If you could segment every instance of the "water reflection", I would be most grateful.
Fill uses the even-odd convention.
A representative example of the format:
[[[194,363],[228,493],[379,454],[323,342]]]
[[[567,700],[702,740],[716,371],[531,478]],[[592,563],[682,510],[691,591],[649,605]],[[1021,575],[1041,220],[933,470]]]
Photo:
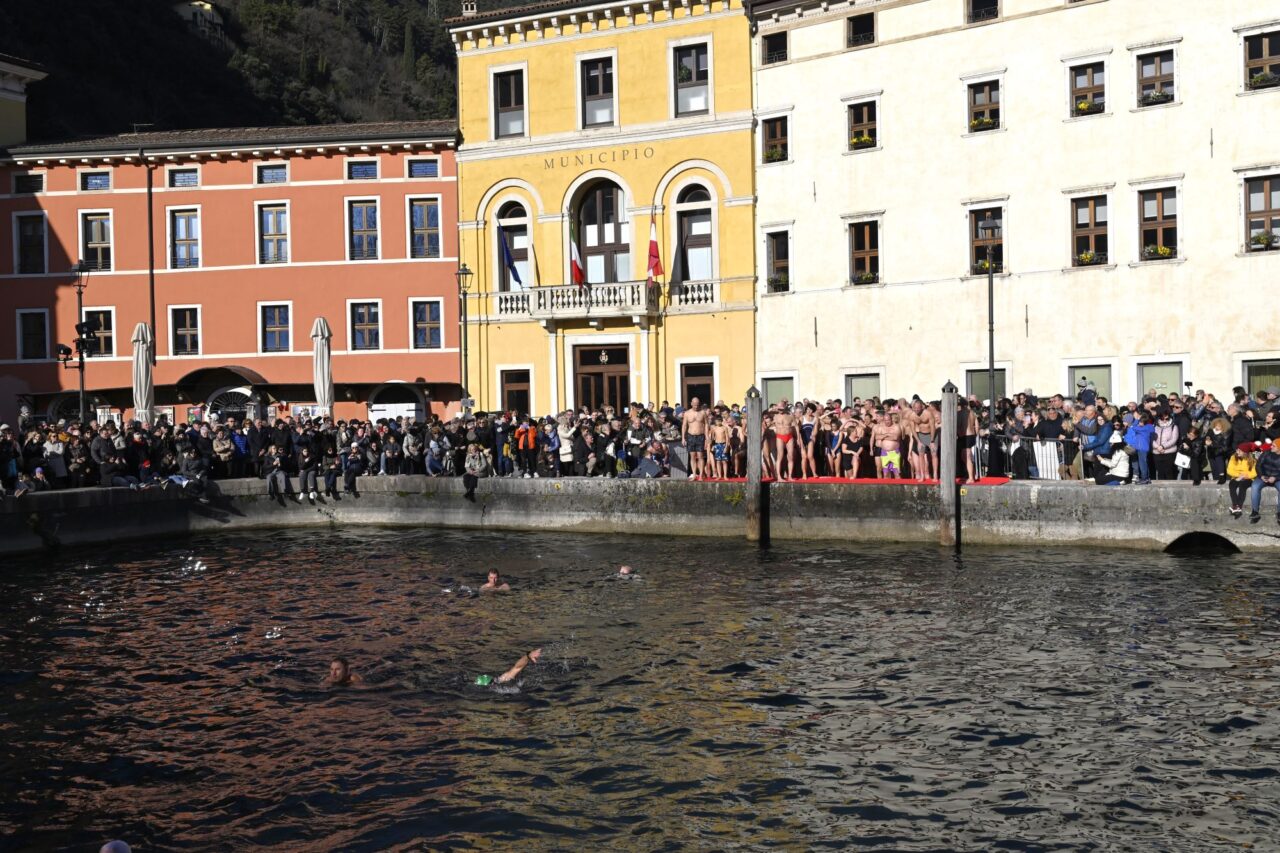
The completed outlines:
[[[971,551],[960,559],[931,549],[776,546],[764,553],[733,542],[368,530],[261,534],[21,561],[0,584],[0,681],[7,695],[0,723],[0,831],[19,847],[85,849],[112,835],[163,848],[281,844],[369,850],[401,846],[639,849],[843,845],[888,849],[1203,849],[1280,843],[1276,812],[1277,578],[1266,557],[1193,559],[1124,553]],[[476,673],[496,673],[539,644],[548,656],[512,694],[475,687]],[[327,691],[318,687],[330,657],[350,658],[371,689]],[[508,595],[465,595],[496,565],[516,590]],[[612,578],[619,559],[638,567],[639,582]]]

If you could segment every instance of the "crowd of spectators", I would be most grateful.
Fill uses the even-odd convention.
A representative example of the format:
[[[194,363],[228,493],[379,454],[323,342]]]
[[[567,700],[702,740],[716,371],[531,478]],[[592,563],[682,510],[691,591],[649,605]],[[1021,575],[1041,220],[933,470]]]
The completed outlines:
[[[176,489],[204,500],[211,480],[257,476],[278,502],[357,495],[360,477],[405,474],[465,477],[468,498],[483,477],[663,477],[675,471],[700,479],[731,479],[745,476],[747,440],[744,408],[738,404],[686,408],[665,403],[657,406],[634,403],[618,412],[609,406],[539,418],[513,413],[486,413],[420,422],[398,418],[367,422],[326,418],[214,419],[184,425],[69,421],[24,424],[21,432],[0,424],[0,484],[13,493],[93,486]],[[1280,485],[1280,452],[1271,447],[1280,434],[1280,389],[1270,388],[1251,396],[1239,387],[1227,403],[1204,391],[1163,394],[1151,390],[1140,400],[1117,406],[1083,382],[1074,394],[1037,397],[1030,389],[994,404],[971,396],[958,402],[957,423],[962,477],[1085,479],[1103,485],[1146,484],[1154,480],[1230,483],[1231,514],[1241,516],[1245,496],[1250,497],[1255,521],[1262,489]],[[928,479],[937,475],[942,403],[914,398],[780,402],[766,408],[762,425],[764,475],[778,479],[837,478]]]

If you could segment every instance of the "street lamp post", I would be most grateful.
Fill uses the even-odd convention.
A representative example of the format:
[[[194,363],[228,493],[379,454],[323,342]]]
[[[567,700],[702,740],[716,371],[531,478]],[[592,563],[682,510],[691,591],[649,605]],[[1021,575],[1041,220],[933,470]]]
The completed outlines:
[[[77,369],[79,373],[79,420],[82,425],[87,422],[85,378],[85,361],[88,348],[94,343],[99,324],[95,321],[86,321],[83,314],[83,294],[91,267],[84,260],[79,260],[70,270],[74,276],[72,284],[76,291],[77,303],[77,321],[75,325],[76,337],[73,341],[75,351],[63,344],[57,345],[57,357],[65,369]],[[77,363],[72,365],[73,354]]]
[[[988,416],[987,471],[989,472],[996,445],[996,391],[994,379],[994,272],[996,263],[993,250],[995,239],[999,231],[999,225],[988,211],[978,226],[980,238],[984,241],[988,283],[988,340],[989,348],[988,371],[988,391],[989,395]]]
[[[462,404],[465,416],[470,416],[472,409],[472,401],[469,394],[468,385],[469,378],[468,367],[468,291],[473,274],[464,262],[456,272],[459,294],[461,330],[462,332],[461,361],[462,374],[461,378]]]

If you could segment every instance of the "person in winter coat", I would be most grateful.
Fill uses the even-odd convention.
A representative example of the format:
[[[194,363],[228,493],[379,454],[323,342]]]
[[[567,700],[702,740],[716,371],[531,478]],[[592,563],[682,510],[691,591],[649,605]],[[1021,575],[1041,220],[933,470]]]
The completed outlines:
[[[267,481],[269,498],[275,500],[283,506],[284,502],[284,495],[289,493],[288,468],[286,460],[276,444],[272,444],[268,449],[263,461],[265,478]]]
[[[356,487],[357,478],[365,473],[366,469],[363,450],[358,442],[353,442],[345,458],[343,475],[344,479],[344,492],[359,497]]]
[[[186,449],[180,462],[179,475],[182,479],[182,484],[185,492],[194,496],[202,503],[209,502],[206,496],[209,474],[209,463],[194,445]]]
[[[1095,458],[1096,466],[1095,482],[1099,485],[1113,485],[1121,483],[1128,479],[1130,472],[1129,456],[1123,449],[1122,443],[1109,444],[1104,451],[1096,452]]]
[[[491,476],[493,470],[487,454],[482,446],[477,443],[472,443],[468,446],[464,464],[463,482],[465,489],[464,497],[468,500],[475,502],[474,494],[479,479]]]
[[[566,474],[573,469],[574,455],[574,444],[577,432],[567,417],[562,416],[556,427],[559,440],[559,456],[560,474]]]
[[[1228,460],[1226,469],[1231,507],[1230,512],[1233,517],[1240,518],[1245,494],[1251,491],[1253,481],[1256,477],[1256,464],[1252,453],[1254,446],[1253,442],[1241,442]]]
[[[1133,459],[1137,468],[1137,484],[1147,484],[1151,481],[1148,458],[1152,447],[1152,440],[1155,430],[1151,422],[1150,414],[1146,411],[1139,411],[1136,416],[1137,420],[1129,426],[1124,435],[1126,445],[1136,451]]]
[[[337,485],[338,480],[343,474],[343,457],[337,452],[336,447],[326,447],[321,462],[321,466],[324,472],[325,496],[338,500]]]
[[[530,478],[538,475],[537,467],[538,429],[532,422],[529,416],[525,415],[516,429],[514,435],[516,454],[520,472],[523,478]]]
[[[549,422],[544,425],[539,438],[539,449],[551,476],[561,477],[561,451],[562,447],[559,433],[555,424]],[[535,470],[534,477],[539,477]]]
[[[1191,479],[1193,484],[1198,486],[1202,482],[1205,459],[1205,444],[1198,428],[1193,426],[1179,443],[1178,453],[1186,456],[1189,462],[1181,476],[1186,479]]]
[[[1236,404],[1231,404],[1226,411],[1231,423],[1230,445],[1234,447],[1243,443],[1255,441],[1257,437],[1254,423],[1247,410]]]
[[[1274,444],[1267,444],[1265,450],[1258,457],[1256,461],[1256,475],[1251,485],[1251,523],[1257,523],[1260,519],[1260,508],[1262,493],[1267,488],[1275,488],[1277,495],[1276,516],[1277,524],[1280,524],[1280,447]]]
[[[67,472],[66,446],[57,432],[50,432],[43,445],[44,457],[44,467],[53,484],[57,488],[62,488],[66,486],[68,471]]]
[[[301,501],[305,495],[313,505],[317,496],[317,486],[319,462],[313,454],[311,446],[304,446],[300,452],[296,463],[298,468],[298,500]]]
[[[241,428],[231,430],[230,436],[233,446],[233,451],[229,465],[229,476],[233,478],[241,478],[245,476],[246,463],[250,456],[250,441],[248,433],[250,427],[246,425]]]
[[[1177,427],[1168,411],[1161,411],[1157,419],[1152,442],[1152,465],[1156,480],[1176,480],[1176,471],[1174,463],[1179,439]]]
[[[402,469],[403,453],[403,448],[394,432],[388,431],[384,446],[382,451],[381,468],[389,476],[399,475]]]
[[[1209,462],[1211,475],[1219,485],[1225,483],[1227,478],[1226,469],[1227,460],[1231,453],[1232,446],[1230,442],[1231,428],[1230,423],[1226,418],[1221,417],[1213,419],[1205,436],[1206,454]]]

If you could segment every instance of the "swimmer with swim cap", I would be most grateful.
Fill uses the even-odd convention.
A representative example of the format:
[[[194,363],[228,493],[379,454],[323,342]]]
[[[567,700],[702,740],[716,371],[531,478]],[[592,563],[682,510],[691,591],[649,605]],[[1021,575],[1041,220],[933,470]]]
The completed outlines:
[[[100,849],[99,853],[131,853],[131,848],[129,844],[121,840],[113,840],[104,844]]]
[[[539,662],[542,652],[541,648],[537,648],[524,655],[507,671],[495,679],[487,674],[483,674],[476,677],[475,682],[476,686],[488,686],[494,683],[506,683],[515,680],[527,666]]]
[[[321,682],[321,686],[328,687],[348,686],[363,683],[362,677],[352,672],[346,659],[339,657],[331,661],[329,673]]]

